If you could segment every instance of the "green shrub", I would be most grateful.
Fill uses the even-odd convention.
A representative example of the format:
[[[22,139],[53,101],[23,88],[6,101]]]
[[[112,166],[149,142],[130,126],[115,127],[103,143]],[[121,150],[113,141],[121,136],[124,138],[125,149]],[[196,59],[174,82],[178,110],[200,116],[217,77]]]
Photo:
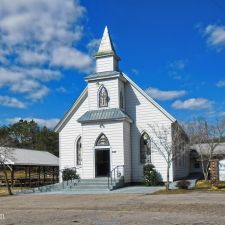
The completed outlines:
[[[67,181],[68,182],[69,180],[80,179],[80,178],[76,171],[76,168],[66,168],[62,171],[62,175],[63,181]]]
[[[146,164],[143,169],[144,177],[144,181],[146,185],[151,186],[157,185],[159,182],[158,175],[154,165],[152,164]]]
[[[180,189],[188,189],[188,188],[190,184],[190,182],[186,180],[181,180],[177,182],[176,187],[178,187]]]

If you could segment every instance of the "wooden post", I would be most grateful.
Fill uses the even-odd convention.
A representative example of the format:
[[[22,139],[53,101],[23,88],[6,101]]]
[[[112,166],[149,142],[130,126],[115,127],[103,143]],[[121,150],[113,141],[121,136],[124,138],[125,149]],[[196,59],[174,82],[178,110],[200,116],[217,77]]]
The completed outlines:
[[[45,166],[43,167],[44,177],[44,185],[46,180],[46,175]]]
[[[40,182],[41,174],[41,167],[39,165],[38,170],[38,186],[40,186]]]
[[[28,169],[29,177],[29,187],[31,187],[31,169],[29,165]]]
[[[12,165],[11,178],[11,188],[13,188],[14,184],[14,166]]]
[[[27,178],[27,166],[25,166],[25,178]]]
[[[55,180],[54,177],[55,179],[55,173],[54,175],[55,171],[55,169],[56,168],[52,167],[53,172],[52,177],[53,175],[53,185]]]

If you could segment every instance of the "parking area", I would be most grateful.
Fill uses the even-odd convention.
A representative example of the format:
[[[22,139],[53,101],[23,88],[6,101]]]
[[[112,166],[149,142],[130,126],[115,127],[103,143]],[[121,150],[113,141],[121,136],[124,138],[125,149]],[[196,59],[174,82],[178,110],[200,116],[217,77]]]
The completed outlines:
[[[134,194],[114,193],[116,194],[80,195],[65,194],[37,195],[25,195],[0,198],[0,214],[5,216],[0,219],[0,224],[43,224],[48,225],[52,224],[57,225],[81,224],[86,225],[105,225],[148,224],[177,224],[184,225],[188,224],[197,225],[210,224],[214,225],[219,224],[225,224],[225,195],[222,193],[213,193],[192,192],[184,194],[154,195],[148,193]]]

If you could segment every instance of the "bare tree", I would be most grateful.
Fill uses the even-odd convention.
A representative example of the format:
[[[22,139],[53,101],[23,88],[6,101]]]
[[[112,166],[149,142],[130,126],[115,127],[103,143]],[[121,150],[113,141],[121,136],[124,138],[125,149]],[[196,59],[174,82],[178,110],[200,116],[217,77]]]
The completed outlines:
[[[225,134],[225,119],[216,120],[214,123],[210,123],[204,119],[202,118],[196,118],[198,119],[194,119],[186,125],[186,129],[190,139],[190,143],[192,146],[196,146],[199,157],[199,159],[201,163],[202,172],[204,176],[205,182],[208,182],[209,172],[210,162],[214,156],[216,147],[221,143]]]
[[[2,129],[0,135],[0,166],[3,170],[4,175],[6,184],[8,191],[9,195],[11,195],[13,194],[10,186],[8,181],[7,168],[11,169],[9,165],[10,160],[13,160],[13,153],[14,149],[8,147],[10,143],[8,137],[6,130]]]
[[[172,163],[182,157],[186,154],[188,149],[187,146],[188,138],[186,134],[183,130],[181,126],[176,122],[171,125],[172,126],[167,126],[155,124],[153,125],[149,125],[151,129],[153,136],[151,137],[151,141],[154,146],[156,151],[164,158],[167,165],[167,173],[166,190],[169,190],[169,184],[170,170]]]

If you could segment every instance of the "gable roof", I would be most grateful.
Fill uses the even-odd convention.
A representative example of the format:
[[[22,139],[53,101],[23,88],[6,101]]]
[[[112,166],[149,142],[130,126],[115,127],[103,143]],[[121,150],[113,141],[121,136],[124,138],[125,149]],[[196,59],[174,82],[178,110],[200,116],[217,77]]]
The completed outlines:
[[[150,102],[164,114],[167,118],[171,120],[171,122],[175,122],[177,120],[171,115],[163,108],[155,101],[143,90],[129,78],[126,74],[122,73],[126,80],[136,89]]]
[[[79,97],[77,99],[72,106],[66,113],[64,116],[59,122],[54,129],[55,132],[60,132],[70,118],[72,117],[80,103],[87,95],[88,91],[88,88],[86,87]],[[136,84],[125,74],[124,73],[120,73],[120,76],[124,77],[126,81],[127,81],[137,90],[150,102],[157,108],[172,122],[178,121],[164,109],[156,102],[145,92]],[[112,76],[113,73],[109,73],[108,77]],[[104,76],[108,73],[107,72],[103,72]]]
[[[14,148],[9,148],[11,153],[6,160],[7,164],[14,165],[26,165],[45,166],[59,166],[59,158],[52,154],[46,151],[42,151],[26,149]]]
[[[127,114],[126,114],[118,108],[113,108],[109,109],[105,109],[95,110],[88,111],[84,114],[78,119],[78,122],[82,123],[86,123],[100,121],[116,121],[127,120],[128,122],[132,122],[132,121]]]
[[[56,132],[60,132],[67,122],[73,115],[80,103],[85,97],[87,97],[88,90],[87,86],[80,95],[73,104],[70,109],[66,112],[64,116],[58,123],[55,127],[54,130]]]

